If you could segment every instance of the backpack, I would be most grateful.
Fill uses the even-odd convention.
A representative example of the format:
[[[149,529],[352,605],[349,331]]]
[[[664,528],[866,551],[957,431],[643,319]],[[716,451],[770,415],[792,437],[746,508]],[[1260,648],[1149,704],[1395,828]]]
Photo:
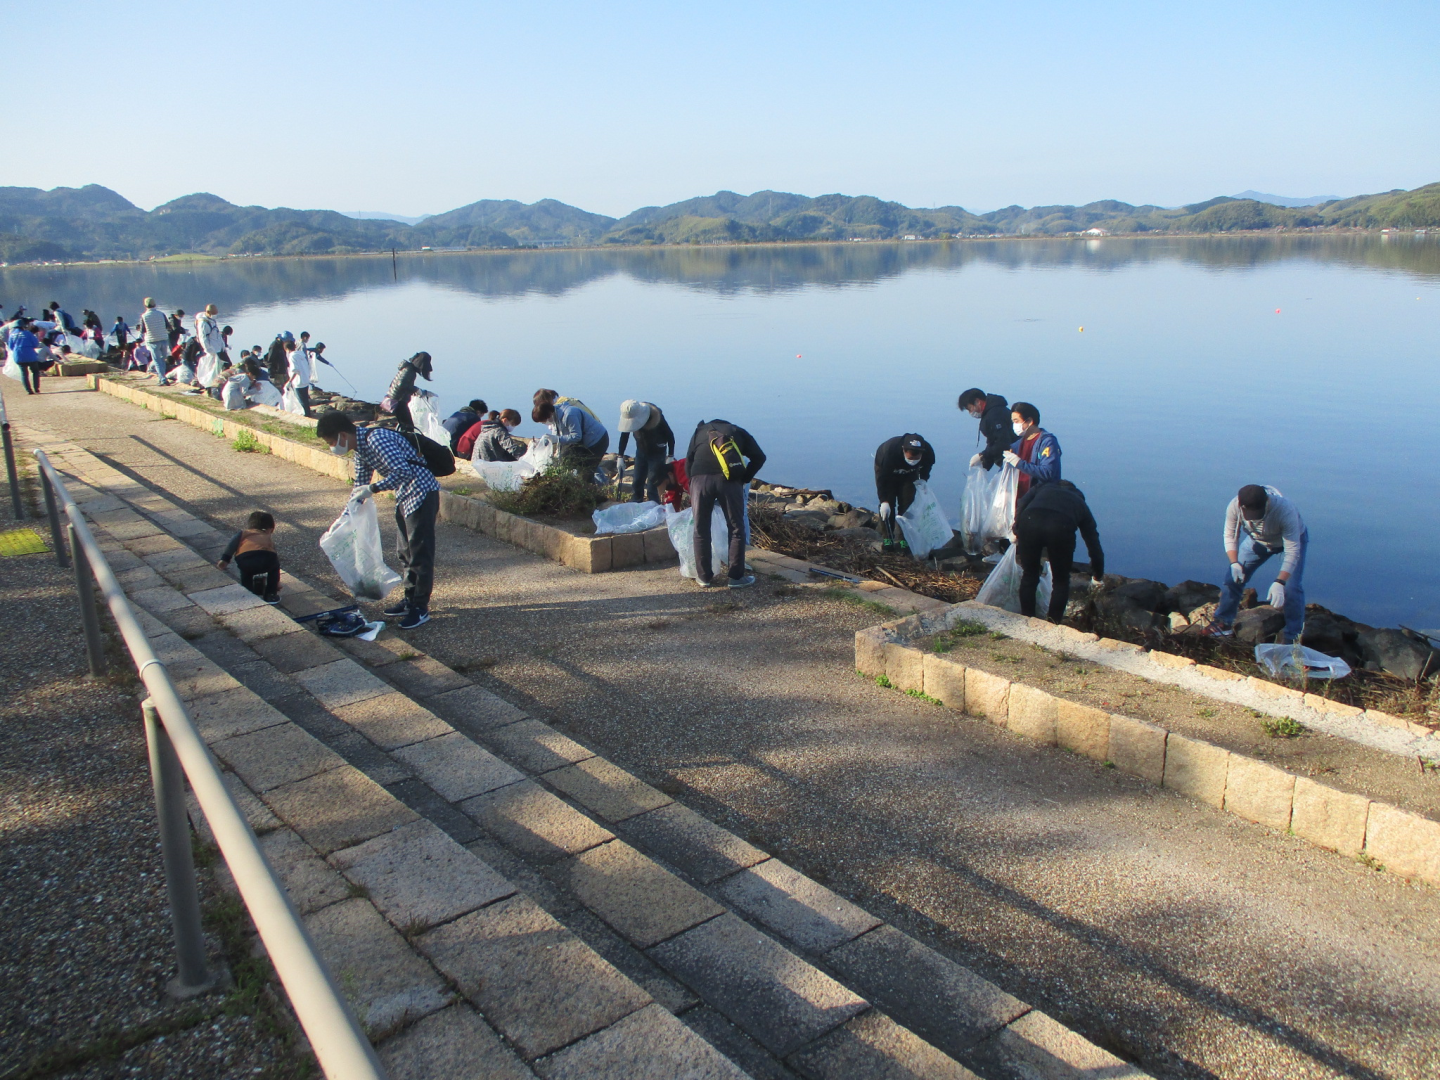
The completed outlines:
[[[724,477],[728,480],[734,479],[744,472],[745,466],[744,458],[733,435],[727,435],[719,429],[712,427],[707,432],[707,440],[711,451],[717,459]]]
[[[413,446],[431,473],[437,477],[442,477],[454,474],[456,470],[455,456],[449,448],[429,438],[420,432],[411,429],[396,431]]]
[[[369,624],[357,605],[350,605],[345,607],[319,612],[296,618],[296,622],[315,622],[317,631],[323,636],[353,637],[366,631]]]

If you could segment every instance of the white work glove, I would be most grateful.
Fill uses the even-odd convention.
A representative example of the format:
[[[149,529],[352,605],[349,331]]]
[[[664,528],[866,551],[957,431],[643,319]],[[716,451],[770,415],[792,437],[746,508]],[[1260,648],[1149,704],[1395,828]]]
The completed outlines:
[[[983,453],[977,453],[969,460],[969,467],[973,468],[982,464],[983,460]]]
[[[1232,562],[1230,568],[1232,579],[1238,584],[1243,583],[1244,579],[1244,570],[1242,566],[1239,562]]]
[[[373,492],[371,485],[357,485],[352,492],[352,502],[361,503],[372,496]]]
[[[1019,456],[1012,451],[1006,450],[1002,456],[1006,464],[1012,466],[1017,466],[1021,460]]]
[[[888,520],[890,516],[890,505],[888,502],[880,503],[879,514],[882,520]]]
[[[1285,601],[1285,587],[1283,583],[1278,580],[1271,585],[1268,595],[1267,600],[1270,606],[1277,608],[1283,608]]]

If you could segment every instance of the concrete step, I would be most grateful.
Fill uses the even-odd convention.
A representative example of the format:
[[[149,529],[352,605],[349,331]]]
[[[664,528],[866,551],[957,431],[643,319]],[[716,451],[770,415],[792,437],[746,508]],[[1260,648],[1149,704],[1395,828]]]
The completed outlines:
[[[69,450],[56,462],[90,485],[85,510],[116,540],[127,591],[155,618],[152,628],[216,755],[229,767],[293,892],[319,926],[377,914],[498,1029],[500,1046],[543,1074],[581,1042],[624,1056],[632,1038],[651,1046],[661,1016],[681,1025],[688,1038],[659,1040],[682,1060],[718,1048],[753,1076],[983,1076],[987,1078],[1144,1075],[1046,1016],[692,811],[390,634],[372,642],[320,638],[248,594],[211,564],[228,537],[82,452]],[[427,1008],[424,988],[408,985],[367,1005],[394,1032],[382,1046],[417,1040],[424,1024],[460,1038],[473,1024],[432,1019],[463,1006]],[[284,607],[297,617],[343,603],[287,575]],[[583,1008],[556,992],[583,973],[595,1000]],[[539,959],[532,942],[554,936]],[[498,963],[508,977],[487,979]]]

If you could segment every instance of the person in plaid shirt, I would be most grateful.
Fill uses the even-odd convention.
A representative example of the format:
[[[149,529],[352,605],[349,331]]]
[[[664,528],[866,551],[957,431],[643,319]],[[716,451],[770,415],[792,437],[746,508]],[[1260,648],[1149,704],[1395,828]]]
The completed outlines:
[[[400,629],[412,629],[429,621],[428,607],[433,585],[435,550],[435,531],[439,502],[439,484],[414,446],[405,437],[388,428],[373,427],[359,428],[342,412],[327,409],[318,419],[316,433],[338,457],[355,452],[354,497],[363,501],[377,491],[394,490],[396,498],[397,556],[404,575],[405,598],[383,611],[386,616],[401,618]],[[371,483],[376,472],[383,477],[379,482]]]

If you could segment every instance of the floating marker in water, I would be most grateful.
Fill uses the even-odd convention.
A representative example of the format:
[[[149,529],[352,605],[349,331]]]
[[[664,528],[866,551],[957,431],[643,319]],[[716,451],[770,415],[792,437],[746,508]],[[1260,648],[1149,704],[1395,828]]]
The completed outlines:
[[[1079,332],[1084,332],[1084,327],[1082,326],[1079,327]]]
[[[796,358],[799,359],[801,359],[802,358],[802,354],[796,354]]]
[[[1276,314],[1280,314],[1282,309],[1278,308],[1274,310]]]

